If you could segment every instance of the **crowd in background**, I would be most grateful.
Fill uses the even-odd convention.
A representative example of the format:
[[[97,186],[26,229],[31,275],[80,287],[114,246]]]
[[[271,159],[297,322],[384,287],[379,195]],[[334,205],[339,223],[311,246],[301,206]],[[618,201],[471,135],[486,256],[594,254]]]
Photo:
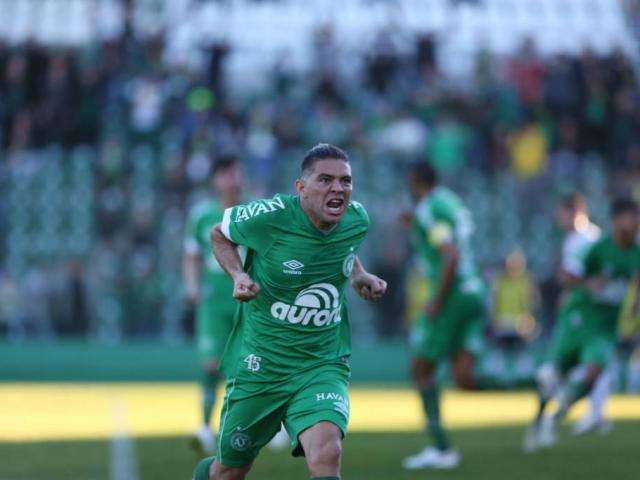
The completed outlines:
[[[397,215],[410,202],[403,187],[402,167],[412,161],[430,161],[451,185],[470,201],[480,231],[491,229],[488,219],[499,215],[508,225],[530,223],[534,226],[515,228],[507,242],[497,246],[478,233],[480,261],[486,273],[501,282],[502,260],[521,246],[532,263],[531,288],[543,291],[543,300],[526,307],[537,315],[552,317],[554,261],[560,244],[553,230],[553,202],[563,191],[586,187],[598,218],[606,218],[606,199],[621,192],[640,198],[640,90],[630,59],[618,50],[602,56],[590,51],[542,58],[532,40],[525,40],[519,50],[506,58],[480,52],[472,78],[449,78],[438,67],[438,40],[430,34],[418,36],[409,50],[399,48],[392,30],[381,30],[367,55],[355,59],[342,51],[329,24],[314,32],[314,68],[305,72],[293,71],[284,55],[264,76],[263,87],[252,91],[237,87],[225,74],[225,63],[234,46],[218,42],[205,47],[207,61],[197,73],[163,63],[164,36],[137,38],[129,27],[115,39],[70,50],[28,43],[17,48],[0,44],[0,201],[0,330],[18,339],[29,335],[52,336],[58,333],[89,333],[115,342],[125,335],[164,335],[168,340],[182,336],[184,311],[179,270],[183,224],[188,208],[205,193],[211,162],[224,153],[237,153],[245,165],[250,197],[290,190],[302,152],[321,140],[343,147],[353,158],[356,194],[370,210],[379,241],[364,252],[373,267],[395,287],[373,316],[377,333],[391,336],[403,334],[408,291],[404,287],[407,269],[413,264],[405,235],[398,234]],[[527,245],[529,227],[540,231],[546,249]],[[356,325],[356,333],[376,336],[365,325]],[[513,197],[493,195],[507,184]],[[57,216],[68,219],[49,226]],[[45,186],[54,181],[58,192]]]

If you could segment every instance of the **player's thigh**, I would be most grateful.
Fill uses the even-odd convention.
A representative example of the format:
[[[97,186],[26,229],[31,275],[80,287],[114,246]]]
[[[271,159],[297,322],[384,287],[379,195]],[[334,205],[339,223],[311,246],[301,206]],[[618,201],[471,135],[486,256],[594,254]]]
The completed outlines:
[[[580,353],[580,364],[592,365],[600,370],[604,370],[612,360],[615,354],[616,340],[614,336],[605,334],[592,333],[587,338]]]
[[[227,384],[227,390],[221,414],[218,438],[218,449],[217,460],[222,464],[228,467],[242,467],[250,465],[256,457],[263,446],[267,444],[278,431],[290,396],[288,391],[281,389],[275,389],[260,391],[260,387],[253,384],[244,384],[235,380],[230,380]]]
[[[461,296],[459,302],[454,311],[450,314],[451,320],[456,326],[456,330],[455,351],[463,353],[460,360],[465,364],[479,356],[485,348],[485,329],[486,309],[482,300],[478,295],[472,294]]]
[[[448,310],[444,310],[434,318],[430,318],[424,315],[419,318],[412,329],[410,341],[412,354],[414,358],[419,358],[431,363],[436,364],[447,359],[451,353],[455,336],[455,328],[448,323],[450,316]]]
[[[292,452],[294,456],[305,455],[299,438],[303,432],[321,422],[328,422],[333,424],[339,429],[341,438],[346,434],[350,412],[350,404],[348,390],[348,385],[350,373],[347,364],[338,363],[319,367],[305,375],[306,379],[302,387],[296,392],[287,405],[284,423],[292,442]]]
[[[571,335],[571,331],[558,331],[553,334],[549,359],[563,375],[580,362],[581,343],[576,334]]]

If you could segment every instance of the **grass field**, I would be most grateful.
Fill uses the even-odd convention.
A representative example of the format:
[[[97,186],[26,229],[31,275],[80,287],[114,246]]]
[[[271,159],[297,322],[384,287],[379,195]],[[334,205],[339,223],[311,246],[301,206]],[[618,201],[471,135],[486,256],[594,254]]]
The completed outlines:
[[[188,434],[197,424],[197,387],[193,384],[0,384],[0,480],[189,480],[191,470],[199,458],[187,447]],[[344,449],[343,478],[350,480],[456,479],[527,480],[579,479],[630,480],[640,478],[640,398],[628,396],[615,397],[610,405],[609,415],[617,420],[613,432],[605,437],[596,434],[574,439],[565,433],[556,448],[531,455],[521,454],[520,443],[525,421],[530,417],[535,404],[530,393],[446,393],[444,415],[453,429],[452,438],[463,454],[463,465],[458,471],[405,473],[399,469],[400,460],[424,446],[426,438],[421,432],[422,418],[417,400],[407,388],[379,389],[355,387],[352,392],[352,424]],[[265,450],[258,460],[251,478],[267,480],[308,479],[304,460],[291,458],[287,452],[274,453]]]
[[[616,424],[612,433],[606,437],[595,435],[579,438],[563,437],[557,448],[532,455],[523,455],[519,449],[522,427],[509,427],[455,430],[452,437],[463,453],[463,464],[459,470],[451,472],[402,472],[399,467],[400,459],[424,446],[424,436],[419,433],[354,433],[349,435],[344,446],[343,478],[349,480],[407,480],[412,479],[463,480],[557,480],[575,479],[586,480],[636,480],[640,471],[640,421],[629,421]],[[69,441],[22,444],[0,443],[0,468],[2,480],[105,480],[114,478],[110,470],[110,442],[102,441]],[[190,480],[189,473],[198,459],[187,447],[187,437],[146,437],[135,441],[137,479],[146,480]],[[251,478],[266,480],[295,480],[308,478],[303,460],[291,458],[287,452],[275,453],[265,450],[257,461]]]

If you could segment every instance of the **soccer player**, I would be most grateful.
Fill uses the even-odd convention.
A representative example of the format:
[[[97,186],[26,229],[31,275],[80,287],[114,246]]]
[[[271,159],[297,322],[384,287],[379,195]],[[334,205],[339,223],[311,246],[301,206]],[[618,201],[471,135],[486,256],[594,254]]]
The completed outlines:
[[[192,208],[187,220],[183,263],[183,278],[188,301],[196,306],[196,338],[197,348],[203,364],[202,394],[202,425],[194,438],[194,444],[198,450],[211,455],[215,450],[215,436],[210,427],[210,422],[216,398],[216,389],[220,377],[219,364],[227,339],[232,327],[237,303],[232,296],[233,284],[211,253],[209,234],[214,225],[222,220],[224,210],[238,203],[242,192],[242,172],[236,157],[224,156],[214,163],[211,176],[211,187],[218,197],[201,201]]]
[[[460,461],[460,454],[452,448],[448,437],[441,423],[437,369],[442,363],[452,359],[454,380],[459,387],[467,389],[476,388],[476,379],[474,374],[475,358],[483,344],[484,293],[485,287],[477,272],[472,248],[470,243],[474,228],[470,212],[459,197],[449,189],[439,185],[435,170],[425,162],[414,164],[409,173],[409,184],[412,195],[417,202],[413,217],[413,225],[416,247],[426,260],[433,292],[429,299],[423,316],[414,327],[411,340],[413,350],[412,373],[414,384],[420,395],[434,446],[428,446],[419,453],[404,460],[403,467],[407,469],[435,468],[446,469],[456,467]]]
[[[584,260],[584,274],[580,282],[584,287],[584,305],[581,316],[573,316],[584,325],[571,335],[571,345],[566,345],[562,348],[571,348],[571,354],[566,354],[564,361],[568,366],[570,362],[577,366],[571,370],[558,395],[558,408],[553,414],[544,416],[539,423],[538,445],[549,446],[555,444],[557,427],[564,418],[573,404],[590,392],[596,381],[607,365],[614,353],[618,323],[621,307],[630,283],[640,268],[640,246],[636,242],[639,220],[639,209],[636,203],[628,199],[618,199],[613,202],[611,209],[612,233],[601,238],[590,247]]]
[[[363,268],[356,255],[369,227],[368,215],[362,205],[350,199],[352,188],[351,169],[347,155],[334,145],[320,144],[310,150],[303,158],[300,177],[295,183],[297,196],[280,195],[227,209],[222,222],[212,231],[212,245],[216,258],[234,281],[233,296],[242,303],[223,360],[223,368],[228,377],[227,390],[221,417],[217,456],[200,461],[194,472],[194,480],[244,479],[260,450],[278,430],[282,421],[290,434],[293,456],[305,456],[311,476],[316,479],[336,480],[340,477],[341,445],[349,419],[349,399],[347,389],[349,374],[350,334],[344,288],[348,281],[363,299],[376,300],[385,293],[386,283]],[[243,263],[238,252],[238,246],[247,252]]]
[[[562,375],[575,365],[575,357],[578,347],[577,340],[585,328],[583,318],[586,305],[586,291],[579,281],[584,276],[584,259],[589,249],[600,236],[600,229],[589,220],[587,202],[580,193],[576,192],[563,197],[556,211],[556,220],[560,228],[566,231],[561,250],[561,258],[558,279],[563,288],[562,298],[557,321],[552,336],[549,361],[541,366],[537,373],[539,407],[535,420],[526,433],[523,447],[526,453],[535,451],[538,447],[540,421],[546,407],[556,391]],[[598,402],[594,400],[594,411],[602,411]],[[602,387],[596,397],[601,399]],[[604,377],[601,382],[606,382]]]

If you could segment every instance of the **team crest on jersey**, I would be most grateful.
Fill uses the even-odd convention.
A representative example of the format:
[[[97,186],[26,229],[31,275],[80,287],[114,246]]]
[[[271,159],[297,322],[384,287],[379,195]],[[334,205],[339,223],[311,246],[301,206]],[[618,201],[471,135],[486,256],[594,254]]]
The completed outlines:
[[[341,308],[338,289],[333,285],[328,283],[314,284],[300,292],[295,299],[292,306],[283,302],[275,302],[271,307],[271,313],[273,317],[279,320],[285,320],[293,324],[307,325],[310,323],[318,327],[341,322],[340,314]]]
[[[356,257],[355,252],[354,254],[352,250],[344,260],[342,266],[342,271],[345,277],[350,277],[353,270],[354,265]]]

